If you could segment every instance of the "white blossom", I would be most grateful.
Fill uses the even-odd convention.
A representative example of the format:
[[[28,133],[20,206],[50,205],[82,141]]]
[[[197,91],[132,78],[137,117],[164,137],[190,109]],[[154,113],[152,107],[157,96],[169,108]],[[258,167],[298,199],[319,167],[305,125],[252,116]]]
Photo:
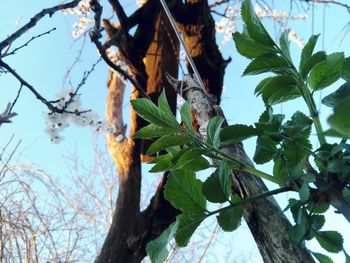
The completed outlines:
[[[62,10],[62,13],[66,15],[68,14],[76,16],[79,20],[79,21],[73,24],[73,29],[72,34],[71,32],[73,38],[77,38],[83,34],[88,30],[89,24],[94,22],[93,17],[92,19],[92,14],[90,6],[90,0],[82,0],[84,1],[80,1],[77,7],[68,9]]]
[[[94,131],[105,133],[110,132],[114,132],[115,128],[110,127],[107,121],[99,117],[97,113],[82,108],[81,103],[81,98],[80,94],[74,94],[74,90],[68,89],[67,90],[63,90],[56,95],[57,99],[57,102],[55,102],[55,106],[59,109],[65,108],[66,112],[60,113],[56,112],[52,112],[44,114],[45,123],[46,127],[46,131],[52,143],[58,143],[63,140],[63,137],[59,134],[72,124],[79,127],[91,127]]]

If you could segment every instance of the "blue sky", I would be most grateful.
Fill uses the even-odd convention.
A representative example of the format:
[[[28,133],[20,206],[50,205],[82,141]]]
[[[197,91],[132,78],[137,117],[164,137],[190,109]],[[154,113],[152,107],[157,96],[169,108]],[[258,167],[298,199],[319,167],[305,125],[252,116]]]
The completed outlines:
[[[63,88],[63,79],[67,69],[75,61],[84,38],[74,41],[71,35],[73,23],[78,20],[72,16],[57,14],[50,18],[46,17],[35,27],[14,43],[13,47],[19,46],[32,37],[56,27],[52,33],[32,42],[29,47],[20,50],[16,55],[6,58],[5,62],[11,65],[25,79],[46,97],[50,99]],[[73,152],[79,155],[81,161],[89,165],[93,160],[93,146],[91,142],[95,135],[87,128],[70,127],[62,134],[66,139],[59,144],[51,144],[48,137],[44,132],[44,124],[43,113],[48,111],[44,105],[40,104],[30,92],[24,89],[14,110],[18,115],[11,124],[1,126],[0,133],[0,146],[4,145],[14,133],[16,140],[22,140],[17,157],[22,161],[28,161],[38,163],[48,173],[56,177],[68,173],[63,164],[62,155]],[[240,77],[249,61],[237,54],[232,40],[221,48],[226,59],[229,55],[233,59],[228,67],[225,79],[222,107],[230,123],[253,124],[264,109],[263,102],[254,96],[254,88],[261,77]],[[326,33],[320,39],[317,49],[323,49],[322,41],[327,52],[344,51],[348,57],[350,42],[348,37],[341,42],[339,35],[343,27],[349,20],[349,15],[345,10],[331,6],[325,10],[326,23],[323,25],[324,10],[322,6],[316,6],[313,26],[311,17],[305,22],[294,22],[289,25],[306,41],[312,31],[316,33]],[[57,1],[27,1],[13,0],[5,4],[7,12],[2,12],[0,32],[0,39],[4,39],[9,34],[28,21],[28,19],[43,8],[56,4]],[[107,66],[101,61],[82,90],[84,107],[92,109],[103,116],[107,91],[105,85],[107,77]],[[95,47],[86,39],[81,59],[70,75],[70,80],[74,87],[78,84],[83,74],[99,58]],[[8,74],[1,74],[0,79],[1,94],[0,101],[0,107],[15,98],[20,84]],[[325,229],[329,230],[338,229],[342,232],[346,242],[344,247],[350,247],[350,230],[349,226],[342,217],[330,212],[330,219]],[[290,115],[297,109],[307,112],[300,99],[276,107],[275,111]],[[228,239],[235,236],[241,238],[247,236],[247,229],[233,233],[224,234]],[[251,157],[254,152],[254,140],[249,140],[244,144],[248,153]],[[299,60],[300,48],[292,43],[292,53],[297,65]],[[272,22],[264,20],[272,36],[279,34]],[[279,1],[275,8],[281,10],[287,10],[289,6],[289,1]],[[320,108],[324,124],[329,113],[325,107]],[[285,195],[279,198],[283,207],[290,196]],[[268,172],[271,168],[269,164],[259,168]],[[238,242],[237,246],[244,250],[245,242]],[[342,255],[334,257],[337,262],[342,262]],[[99,136],[99,143],[103,144],[103,136]],[[295,7],[294,13],[303,13],[303,10],[298,11]],[[218,35],[218,41],[221,42],[222,36]],[[133,5],[129,5],[129,12]],[[335,84],[333,90],[339,85]],[[253,242],[245,239],[247,243]],[[316,94],[316,102],[319,100]]]

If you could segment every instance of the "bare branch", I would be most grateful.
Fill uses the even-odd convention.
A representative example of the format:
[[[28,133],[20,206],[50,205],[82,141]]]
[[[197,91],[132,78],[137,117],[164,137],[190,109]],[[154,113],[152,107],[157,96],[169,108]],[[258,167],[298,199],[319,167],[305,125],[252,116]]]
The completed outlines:
[[[34,27],[40,19],[41,20],[45,15],[49,15],[50,17],[56,12],[60,10],[76,7],[80,1],[81,0],[75,0],[64,4],[60,4],[50,8],[44,9],[31,18],[29,22],[20,28],[4,40],[0,42],[0,52],[7,46],[17,39],[30,29]]]
[[[22,45],[9,52],[7,50],[3,55],[2,53],[1,58],[3,58],[10,55],[14,55],[17,51],[27,46],[28,46],[28,44],[34,40],[43,36],[49,34],[53,31],[57,29],[55,28],[53,28],[45,32],[38,35],[34,36],[25,43]]]

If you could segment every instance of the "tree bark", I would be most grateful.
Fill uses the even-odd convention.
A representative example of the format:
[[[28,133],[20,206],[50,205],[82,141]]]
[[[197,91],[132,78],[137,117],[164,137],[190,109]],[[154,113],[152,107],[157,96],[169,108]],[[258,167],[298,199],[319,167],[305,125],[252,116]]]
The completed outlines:
[[[108,96],[106,106],[106,115],[109,122],[116,128],[116,132],[108,134],[107,142],[111,155],[115,162],[120,180],[118,196],[111,226],[100,253],[95,262],[99,263],[116,262],[140,262],[146,255],[145,249],[148,242],[155,238],[173,222],[177,214],[176,210],[164,199],[163,188],[166,179],[165,175],[147,209],[141,213],[140,209],[141,187],[141,179],[142,175],[141,166],[142,153],[146,150],[147,144],[140,140],[134,140],[132,137],[137,130],[143,127],[146,123],[131,110],[130,133],[127,139],[122,117],[123,98],[125,86],[123,82],[115,72],[110,72],[108,84]],[[162,11],[158,16],[154,25],[154,34],[146,53],[144,60],[144,67],[134,67],[133,70],[138,70],[138,76],[148,76],[145,85],[147,94],[155,101],[165,86],[170,105],[174,113],[176,109],[176,92],[165,82],[164,73],[169,71],[172,75],[177,76],[179,45]],[[133,90],[132,100],[139,97],[138,92]]]

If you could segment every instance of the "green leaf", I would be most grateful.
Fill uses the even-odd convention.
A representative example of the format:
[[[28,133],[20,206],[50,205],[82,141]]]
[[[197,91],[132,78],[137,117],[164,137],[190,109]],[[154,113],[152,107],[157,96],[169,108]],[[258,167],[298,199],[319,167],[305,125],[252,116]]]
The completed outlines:
[[[253,126],[249,126],[238,124],[234,125],[231,125],[223,128],[220,133],[220,137],[223,145],[228,145],[240,142],[251,137],[258,135],[257,131]]]
[[[303,183],[299,190],[299,192],[300,200],[304,202],[308,200],[310,195],[310,191],[309,187],[307,183]]]
[[[270,105],[274,105],[283,102],[291,100],[301,96],[300,92],[299,92],[297,84],[294,78],[288,75],[279,75],[281,76],[270,77],[265,79],[259,83],[255,90],[256,95],[260,95],[261,93],[263,99],[266,104]]]
[[[242,18],[246,26],[248,32],[252,39],[253,39],[258,42],[271,47],[275,46],[274,42],[266,30],[257,16],[250,0],[244,0],[241,7],[241,12]]]
[[[179,131],[180,129],[171,128],[158,126],[154,124],[150,124],[142,128],[135,133],[133,137],[139,139],[147,139],[156,138],[160,137],[164,135],[173,134]]]
[[[308,82],[311,88],[315,90],[320,90],[329,86],[335,82],[340,78],[342,68],[344,61],[344,53],[334,53],[329,55],[328,55],[326,60],[317,64],[311,70],[310,74],[308,78]]]
[[[250,75],[255,75],[268,72],[278,73],[276,74],[284,73],[289,70],[289,65],[283,57],[273,54],[269,54],[267,55],[263,55],[253,60],[246,68],[243,73],[243,76]]]
[[[149,122],[162,127],[172,127],[173,123],[168,121],[166,117],[158,108],[153,102],[147,99],[143,98],[140,99],[132,100],[131,99],[131,104],[136,113],[144,119]]]
[[[174,114],[170,108],[166,97],[165,90],[165,88],[160,95],[158,99],[158,105],[160,109],[164,115],[167,119],[167,121],[169,124],[170,122],[172,127],[177,127],[178,131],[181,127],[179,123],[178,123]]]
[[[262,164],[267,162],[271,160],[277,152],[276,142],[267,136],[263,135],[258,137],[257,142],[255,153],[253,159],[257,164]]]
[[[322,247],[323,248],[329,252],[336,253],[340,252],[343,248],[343,238],[341,234],[335,231],[315,231],[315,236],[317,240]]]
[[[207,200],[213,203],[223,203],[229,200],[227,198],[221,186],[221,185],[217,171],[213,173],[212,173],[203,184],[203,188],[202,191],[205,196]]]
[[[310,217],[311,225],[312,229],[316,230],[317,231],[319,230],[324,226],[325,222],[325,217],[326,216],[322,215],[315,214]]]
[[[177,228],[177,224],[178,223],[174,222],[159,236],[158,237],[147,244],[146,249],[148,255],[153,263],[163,263],[165,260],[168,254],[167,246],[170,241],[174,236]]]
[[[166,199],[176,208],[181,210],[182,212],[190,214],[201,214],[206,211],[206,201],[205,197],[202,193],[202,182],[195,177],[195,173],[193,172],[181,170],[175,170],[177,171],[172,171],[170,176],[168,177],[164,193]]]
[[[306,62],[310,59],[314,50],[316,44],[319,37],[319,33],[318,35],[314,35],[310,37],[308,41],[302,50],[300,62],[299,69],[302,73],[302,70],[305,66]]]
[[[347,57],[344,62],[341,74],[341,76],[345,81],[350,82],[350,57]]]
[[[285,30],[281,35],[279,41],[280,44],[280,48],[284,56],[290,60],[288,61],[292,61],[290,54],[290,49],[289,51],[290,45],[290,41],[288,39],[288,34]]]
[[[322,101],[323,104],[330,107],[334,107],[340,102],[350,96],[350,83],[345,83],[338,89],[334,92],[323,98]]]
[[[182,169],[191,171],[195,172],[206,169],[210,167],[210,163],[203,157],[201,155],[205,152],[203,149],[197,148],[193,148],[188,150],[183,154],[180,157],[177,161],[175,167],[174,165],[173,170]]]
[[[178,223],[178,227],[175,235],[175,239],[178,246],[183,247],[187,245],[190,239],[197,228],[206,217],[205,215],[200,215],[193,217],[190,216],[186,214],[182,214],[178,216],[177,216],[176,220]]]
[[[225,119],[219,116],[216,116],[210,120],[207,126],[207,135],[208,139],[207,140],[210,145],[217,149],[219,148],[221,143],[220,136],[221,127]]]
[[[303,238],[306,232],[305,226],[297,224],[288,229],[288,234],[290,238],[293,242],[299,243]]]
[[[338,103],[334,109],[334,114],[332,115],[328,118],[328,122],[330,123],[331,127],[341,134],[346,137],[350,137],[350,120],[349,116],[350,102],[350,97],[347,97],[347,98]]]
[[[264,45],[260,43],[255,41],[249,37],[238,32],[236,32],[232,34],[234,42],[235,42],[236,48],[239,53],[240,54],[248,58],[256,58],[262,55],[269,54],[275,54],[277,50],[273,47]]]
[[[326,52],[322,51],[319,51],[312,55],[305,63],[301,65],[300,72],[302,76],[303,79],[306,79],[311,69],[316,65],[321,62],[326,60],[327,58]]]
[[[186,101],[182,106],[180,110],[180,113],[182,121],[185,125],[187,130],[190,134],[195,135],[196,132],[195,131],[192,124],[191,117],[191,103],[190,101]]]
[[[176,135],[166,135],[161,137],[151,144],[147,151],[147,155],[150,155],[165,149],[169,147],[174,146],[185,144],[191,142],[191,138],[189,136],[185,135],[180,135],[174,134]]]
[[[274,159],[273,174],[276,178],[283,179],[281,180],[286,181],[289,176],[289,172],[287,166],[287,164],[285,160],[282,156],[276,156]]]
[[[240,225],[244,210],[242,205],[238,205],[240,206],[236,206],[223,210],[217,217],[217,221],[220,226],[224,231],[228,231],[230,232],[236,230],[239,226]],[[242,200],[236,195],[232,197],[232,202],[233,204]]]
[[[295,137],[290,140],[287,140],[283,141],[282,146],[283,153],[285,156],[287,161],[291,163],[296,164],[300,162],[300,161],[304,159],[311,154],[312,146],[310,142],[307,138],[303,137]]]
[[[327,165],[327,168],[329,172],[338,173],[342,172],[347,170],[349,166],[347,160],[339,159],[333,159],[335,160],[330,160]]]
[[[218,170],[218,174],[221,187],[226,197],[229,198],[231,195],[232,189],[232,180],[230,174],[230,168],[226,160],[223,160],[219,165]]]
[[[156,173],[169,170],[172,164],[172,162],[171,162],[173,157],[171,154],[167,153],[167,154],[159,156],[153,159],[150,163],[155,163],[155,165],[148,171],[151,173]]]
[[[312,252],[313,256],[321,263],[333,263],[333,260],[329,257],[325,255],[320,253]]]

